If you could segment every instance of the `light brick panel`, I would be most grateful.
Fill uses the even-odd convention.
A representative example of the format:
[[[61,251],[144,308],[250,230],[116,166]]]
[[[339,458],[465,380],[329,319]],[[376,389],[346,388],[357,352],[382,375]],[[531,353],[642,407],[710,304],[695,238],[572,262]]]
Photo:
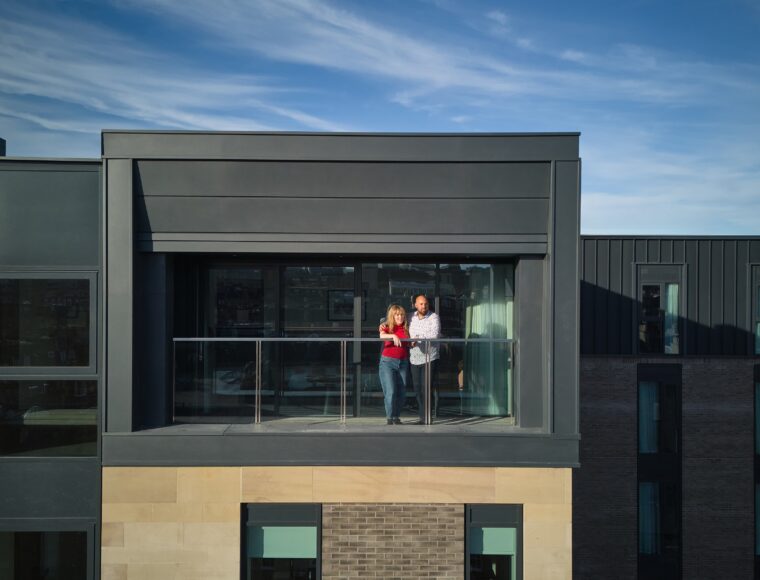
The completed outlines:
[[[461,580],[464,576],[464,505],[411,504],[328,504],[323,506],[323,561],[322,580],[357,580],[367,578]]]

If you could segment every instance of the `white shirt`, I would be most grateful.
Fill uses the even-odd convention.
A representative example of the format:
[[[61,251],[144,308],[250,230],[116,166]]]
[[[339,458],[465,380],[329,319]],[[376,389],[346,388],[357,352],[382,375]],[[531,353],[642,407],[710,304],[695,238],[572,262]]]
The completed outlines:
[[[412,313],[409,322],[409,330],[410,338],[427,338],[431,339],[440,338],[441,334],[441,327],[440,318],[436,313],[429,311],[424,317],[420,319],[417,312]],[[420,346],[416,346],[410,350],[410,362],[414,365],[422,365],[426,363],[426,349],[428,350],[430,362],[439,358],[439,345],[436,343],[428,343]]]

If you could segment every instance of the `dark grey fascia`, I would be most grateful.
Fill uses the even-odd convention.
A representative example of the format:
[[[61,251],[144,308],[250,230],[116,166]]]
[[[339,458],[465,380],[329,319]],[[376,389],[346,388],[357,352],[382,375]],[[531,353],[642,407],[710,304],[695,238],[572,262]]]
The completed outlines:
[[[578,133],[562,133],[424,134],[370,133],[270,133],[266,132],[232,133],[126,131],[104,130],[102,134],[102,153],[105,158],[151,159],[226,159],[352,161],[542,161],[579,159]]]
[[[161,465],[165,466],[322,465],[350,465],[514,467],[578,467],[578,437],[535,434],[516,435],[406,434],[353,433],[349,434],[282,433],[260,434],[149,434],[140,432],[129,434],[103,434],[103,465],[111,466]]]

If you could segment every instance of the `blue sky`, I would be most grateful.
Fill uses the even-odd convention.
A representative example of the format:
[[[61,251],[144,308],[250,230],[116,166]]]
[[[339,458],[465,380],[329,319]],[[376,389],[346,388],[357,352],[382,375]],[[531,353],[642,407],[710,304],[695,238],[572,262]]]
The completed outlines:
[[[580,131],[583,166],[582,232],[605,234],[760,234],[760,0],[487,1],[424,0],[351,2],[328,0],[127,0],[69,1],[4,0],[0,5],[0,136],[8,140],[8,156],[98,157],[100,129],[106,128],[225,130],[489,132]]]

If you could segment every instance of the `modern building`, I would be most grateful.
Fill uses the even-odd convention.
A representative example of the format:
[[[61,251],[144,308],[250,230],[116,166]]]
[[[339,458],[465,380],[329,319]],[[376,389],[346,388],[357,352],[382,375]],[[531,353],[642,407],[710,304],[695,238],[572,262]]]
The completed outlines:
[[[104,131],[99,160],[0,160],[0,528],[0,578],[192,579],[273,578],[570,578],[572,573],[573,468],[579,465],[579,224],[580,168],[577,134],[428,135],[132,132]],[[386,425],[378,373],[378,328],[389,302],[408,306],[417,293],[425,293],[442,321],[443,335],[434,345],[440,353],[439,370],[424,385],[431,407],[419,426],[414,395],[408,393],[401,425]]]
[[[0,174],[0,578],[166,579],[491,578],[557,579],[758,578],[760,481],[760,237],[579,237],[580,169],[577,134],[426,135],[138,132],[104,131],[102,160],[1,159]],[[418,426],[415,396],[409,390],[401,425],[386,425],[378,373],[378,325],[392,301],[407,307],[418,292],[427,294],[442,323],[439,370],[424,386],[431,406]]]
[[[581,300],[581,468],[574,471],[573,498],[574,578],[610,578],[759,578],[755,563],[760,550],[757,509],[760,505],[758,412],[760,400],[760,237],[584,237],[582,241]]]

